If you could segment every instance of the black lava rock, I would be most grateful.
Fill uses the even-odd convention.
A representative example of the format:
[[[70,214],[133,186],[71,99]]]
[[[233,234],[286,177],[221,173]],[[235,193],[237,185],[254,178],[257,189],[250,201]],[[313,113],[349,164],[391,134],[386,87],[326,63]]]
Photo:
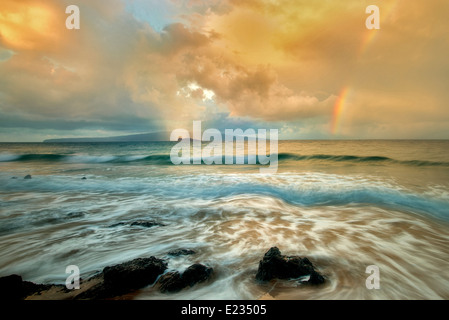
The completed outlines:
[[[197,283],[203,282],[209,279],[213,272],[213,268],[207,267],[201,264],[194,264],[186,269],[182,275],[183,280],[191,287]]]
[[[324,277],[316,271],[314,270],[311,274],[309,279],[307,283],[315,285],[318,285],[324,283],[325,281]]]
[[[48,285],[36,284],[32,282],[23,281],[21,276],[13,274],[13,275],[6,276],[0,278],[0,300],[21,300],[32,294],[41,292],[41,291],[49,289],[52,286]]]
[[[185,283],[183,281],[180,273],[176,271],[177,272],[169,272],[165,274],[159,279],[160,289],[161,292],[165,293],[169,292],[172,293],[181,291],[182,289],[186,287]]]
[[[178,292],[187,287],[193,287],[195,284],[203,282],[209,279],[213,272],[213,268],[207,267],[201,264],[194,264],[186,269],[182,274],[182,275],[178,272],[170,272],[162,276],[159,281],[160,287],[160,291],[164,293],[171,293]]]
[[[104,268],[103,273],[105,288],[109,291],[111,296],[128,292],[132,290],[141,288],[153,283],[157,278],[160,275],[167,269],[167,265],[165,261],[154,257],[148,258],[140,258],[117,265]]]
[[[310,277],[307,283],[314,284],[320,284],[325,282],[324,277],[317,272],[311,262],[306,258],[295,256],[284,256],[277,247],[272,247],[264,256],[262,260],[260,261],[258,270],[255,278],[260,281],[268,281],[275,278],[280,279],[293,279],[309,275]]]
[[[26,179],[32,179],[32,176],[31,175],[27,175],[23,178]]]
[[[0,278],[0,299],[15,300],[23,299],[24,298],[23,285],[22,277],[18,275],[9,275],[11,276],[7,276]]]

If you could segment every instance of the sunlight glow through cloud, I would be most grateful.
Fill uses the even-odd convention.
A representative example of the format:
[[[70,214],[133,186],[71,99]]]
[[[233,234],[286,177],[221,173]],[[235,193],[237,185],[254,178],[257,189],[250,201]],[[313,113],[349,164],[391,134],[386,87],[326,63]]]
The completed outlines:
[[[195,120],[217,121],[214,125],[244,121],[266,127],[299,128],[283,131],[298,139],[329,138],[447,138],[449,134],[449,93],[447,89],[447,60],[449,23],[442,7],[449,7],[437,0],[430,0],[425,3],[393,0],[375,0],[369,3],[379,5],[382,21],[380,30],[367,30],[365,26],[365,1],[354,0],[343,3],[334,1],[284,0],[280,1],[188,0],[172,1],[112,0],[106,5],[86,0],[78,1],[82,17],[81,30],[65,29],[65,7],[70,1],[48,0],[2,0],[0,8],[0,140],[40,140],[48,135],[77,136],[100,130],[113,133],[146,132],[172,129]],[[350,97],[342,98],[343,88],[350,88]]]

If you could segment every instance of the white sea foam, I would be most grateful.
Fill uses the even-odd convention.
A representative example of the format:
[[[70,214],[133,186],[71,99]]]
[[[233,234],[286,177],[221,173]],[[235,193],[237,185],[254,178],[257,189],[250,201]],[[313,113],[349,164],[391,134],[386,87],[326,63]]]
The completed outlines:
[[[91,155],[69,155],[71,156],[66,156],[65,159],[67,162],[76,163],[100,163],[109,162],[114,160],[118,157],[110,155],[93,156]]]
[[[283,161],[277,175],[259,174],[257,168],[241,166],[164,166],[164,153],[159,150],[147,152],[147,145],[132,146],[129,153],[121,147],[94,145],[80,147],[60,146],[55,157],[40,157],[49,153],[48,149],[19,151],[30,156],[25,162],[9,160],[15,151],[0,154],[7,162],[1,163],[0,186],[0,276],[16,273],[31,281],[63,284],[66,277],[65,266],[76,263],[86,278],[107,266],[140,257],[156,256],[168,260],[169,270],[181,271],[193,263],[202,263],[215,268],[213,281],[170,295],[162,294],[151,286],[140,291],[136,299],[253,299],[273,297],[279,299],[449,299],[449,277],[445,271],[449,266],[449,209],[447,167],[408,166],[395,161],[364,161],[330,162],[325,159]],[[278,246],[283,254],[307,256],[328,279],[323,287],[306,287],[295,281],[275,281],[265,284],[256,283],[255,276],[260,259],[271,246]],[[381,273],[380,290],[366,290],[367,265],[378,265]],[[129,223],[136,220],[153,220],[164,225],[151,228],[130,227]],[[339,150],[322,151],[323,143],[311,142],[308,154],[338,154]],[[170,258],[166,253],[179,248],[196,250],[195,255]],[[443,154],[436,159],[413,154],[424,161],[445,162],[449,161]],[[382,156],[407,161],[400,152],[394,150]],[[341,150],[342,154],[355,154],[365,143]],[[369,152],[360,153],[361,157],[379,155],[379,146]],[[10,179],[29,173],[33,175],[32,180]],[[305,150],[283,150],[299,154]],[[422,148],[427,151],[428,142]]]
[[[4,152],[0,153],[0,162],[7,162],[16,160],[20,158],[20,155],[9,153]]]

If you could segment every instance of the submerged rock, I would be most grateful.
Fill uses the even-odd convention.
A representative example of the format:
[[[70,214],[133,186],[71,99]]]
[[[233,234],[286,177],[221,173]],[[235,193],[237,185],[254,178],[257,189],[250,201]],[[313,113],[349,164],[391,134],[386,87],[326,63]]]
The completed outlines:
[[[264,256],[262,260],[260,261],[258,270],[255,278],[260,281],[268,281],[275,278],[280,279],[293,279],[305,276],[310,276],[308,281],[305,283],[316,284],[322,284],[325,280],[323,276],[318,273],[312,263],[308,259],[297,256],[284,256],[277,247],[272,247]]]
[[[125,225],[127,224],[124,222],[118,222],[120,223],[116,223],[108,226],[108,228],[112,228]]]
[[[67,217],[70,218],[80,218],[85,216],[85,213],[83,212],[71,212],[67,214]]]
[[[173,250],[167,253],[167,255],[171,256],[175,256],[175,257],[179,256],[192,255],[197,253],[193,250],[187,249],[175,249],[177,250]]]
[[[136,226],[148,228],[155,226],[164,226],[164,225],[155,221],[151,220],[138,220],[133,222],[129,225],[134,226]]]
[[[28,175],[25,176],[24,179],[32,179],[32,176],[28,174]]]
[[[81,178],[81,180],[88,180],[86,179],[88,178],[85,177]]]
[[[178,292],[187,287],[193,287],[195,284],[203,282],[209,279],[213,273],[213,268],[207,267],[201,264],[194,264],[186,269],[181,275],[179,272],[170,272],[165,274],[161,277],[159,281],[160,287],[160,291],[164,293],[173,293]]]
[[[165,225],[156,221],[152,220],[135,220],[137,221],[125,222],[120,222],[110,225],[109,228],[110,228],[127,225],[131,226],[135,227],[134,226],[146,228],[150,228],[156,226],[165,226]]]

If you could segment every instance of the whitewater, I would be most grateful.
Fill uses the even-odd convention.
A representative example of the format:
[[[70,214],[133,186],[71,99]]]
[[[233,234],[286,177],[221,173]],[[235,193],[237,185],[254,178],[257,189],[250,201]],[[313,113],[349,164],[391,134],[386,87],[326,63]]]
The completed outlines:
[[[84,279],[97,273],[107,266],[140,257],[156,256],[168,260],[170,270],[182,270],[196,262],[213,267],[215,272],[213,281],[173,294],[161,294],[152,285],[130,295],[134,299],[449,299],[449,275],[445,271],[449,265],[449,141],[376,141],[279,141],[278,173],[261,174],[258,165],[172,165],[169,155],[173,142],[105,143],[0,143],[0,276],[19,274],[26,280],[41,283],[65,283],[65,266],[78,265]],[[327,280],[325,285],[316,287],[304,286],[293,279],[262,284],[255,280],[258,264],[264,253],[272,246],[277,246],[283,254],[307,256]],[[380,271],[380,290],[368,290],[364,282],[368,276],[365,272],[368,265],[377,265]],[[195,255],[168,258],[167,252],[181,248],[195,250]],[[129,225],[136,220],[154,221],[158,224],[150,228]],[[23,179],[30,174],[33,179]]]

